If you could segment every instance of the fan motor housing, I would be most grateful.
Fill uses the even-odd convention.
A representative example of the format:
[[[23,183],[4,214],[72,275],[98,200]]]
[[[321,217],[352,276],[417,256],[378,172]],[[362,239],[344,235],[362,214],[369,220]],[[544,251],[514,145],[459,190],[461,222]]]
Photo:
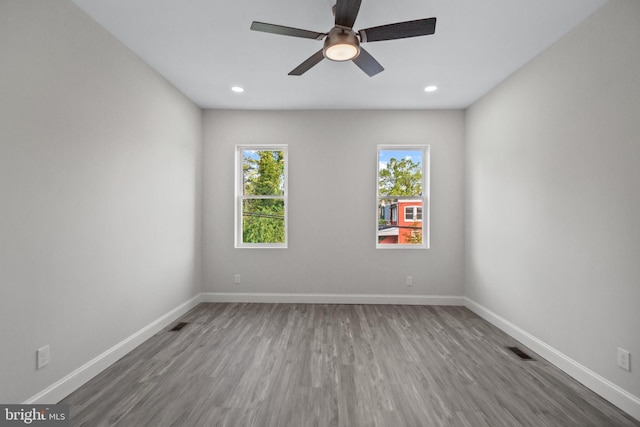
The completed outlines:
[[[326,58],[338,62],[351,60],[358,56],[360,52],[359,40],[354,31],[349,28],[336,26],[330,30],[324,42],[323,53]]]

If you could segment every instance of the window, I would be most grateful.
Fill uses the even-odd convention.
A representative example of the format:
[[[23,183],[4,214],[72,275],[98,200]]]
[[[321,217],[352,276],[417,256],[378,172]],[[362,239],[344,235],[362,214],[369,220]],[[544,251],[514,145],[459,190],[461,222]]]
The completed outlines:
[[[429,185],[428,181],[429,163],[429,146],[378,146],[377,201],[377,248],[429,248],[429,230],[428,226],[429,210]]]
[[[405,221],[422,221],[422,207],[418,206],[405,206]]]
[[[288,162],[286,145],[261,145],[259,146],[236,146],[236,194],[235,217],[235,248],[287,248],[287,180]]]

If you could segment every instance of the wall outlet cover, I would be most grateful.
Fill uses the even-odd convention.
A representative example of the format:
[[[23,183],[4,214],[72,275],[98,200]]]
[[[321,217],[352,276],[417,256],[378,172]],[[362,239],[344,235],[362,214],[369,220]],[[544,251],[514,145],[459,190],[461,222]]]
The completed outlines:
[[[42,347],[37,350],[37,369],[41,369],[48,365],[50,361],[50,349],[49,345],[45,345],[47,346]]]
[[[619,367],[627,371],[630,371],[630,352],[621,348],[617,348],[617,363]]]

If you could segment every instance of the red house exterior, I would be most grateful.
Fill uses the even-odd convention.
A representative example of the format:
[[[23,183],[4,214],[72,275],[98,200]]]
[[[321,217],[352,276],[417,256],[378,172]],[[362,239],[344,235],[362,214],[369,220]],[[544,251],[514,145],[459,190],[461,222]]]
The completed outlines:
[[[423,209],[421,200],[404,200],[400,199],[387,205],[380,206],[378,231],[378,244],[422,244],[422,217]]]

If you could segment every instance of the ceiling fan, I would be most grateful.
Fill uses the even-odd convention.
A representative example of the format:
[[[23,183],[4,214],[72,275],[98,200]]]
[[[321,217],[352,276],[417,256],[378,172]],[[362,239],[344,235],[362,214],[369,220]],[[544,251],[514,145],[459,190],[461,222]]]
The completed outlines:
[[[324,45],[322,49],[311,56],[287,74],[297,76],[302,75],[325,58],[335,61],[346,61],[351,60],[369,76],[374,76],[385,69],[362,47],[359,43],[399,39],[434,34],[436,22],[436,17],[397,23],[363,29],[356,32],[352,29],[361,5],[361,0],[338,0],[333,9],[335,20],[335,26],[327,33],[322,33],[273,24],[254,21],[251,26],[251,30],[289,36],[320,40],[324,40]]]

